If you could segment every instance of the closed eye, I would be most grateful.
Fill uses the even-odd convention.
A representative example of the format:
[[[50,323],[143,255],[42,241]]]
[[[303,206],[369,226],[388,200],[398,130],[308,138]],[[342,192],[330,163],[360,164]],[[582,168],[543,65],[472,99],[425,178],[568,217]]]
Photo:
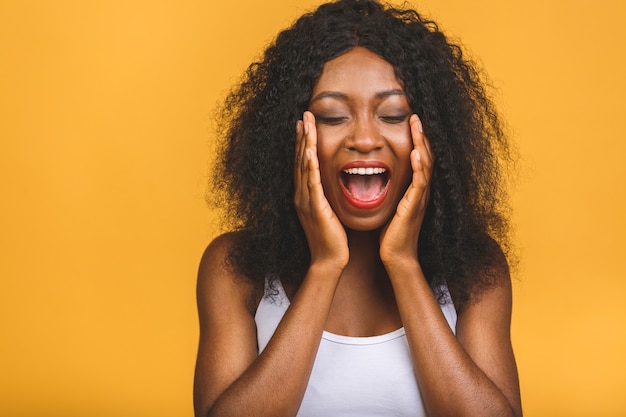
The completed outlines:
[[[402,123],[403,122],[407,119],[408,115],[409,114],[402,114],[404,115],[390,116],[379,116],[379,118],[383,121],[387,123],[394,124]]]
[[[344,122],[349,118],[345,117],[326,117],[318,115],[316,115],[316,120],[321,123],[323,124],[332,125],[338,125]]]

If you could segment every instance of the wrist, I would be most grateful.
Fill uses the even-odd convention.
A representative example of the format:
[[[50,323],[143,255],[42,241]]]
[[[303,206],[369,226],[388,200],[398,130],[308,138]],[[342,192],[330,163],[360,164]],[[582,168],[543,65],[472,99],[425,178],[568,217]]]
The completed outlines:
[[[416,274],[422,274],[421,264],[416,256],[391,256],[381,260],[391,280],[397,277],[412,277]]]
[[[347,263],[340,260],[327,260],[323,261],[312,261],[309,266],[308,273],[309,274],[319,277],[331,278],[339,278],[342,274],[347,264]]]

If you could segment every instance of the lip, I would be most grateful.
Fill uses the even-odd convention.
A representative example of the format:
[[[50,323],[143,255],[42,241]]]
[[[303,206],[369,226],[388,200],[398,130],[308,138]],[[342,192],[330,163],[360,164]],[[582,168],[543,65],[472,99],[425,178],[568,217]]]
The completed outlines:
[[[343,193],[348,202],[355,207],[361,209],[369,209],[377,207],[383,203],[387,194],[391,180],[390,170],[387,165],[379,161],[351,161],[342,167],[338,175],[338,179],[339,187]],[[353,168],[381,168],[385,169],[387,177],[387,181],[383,189],[375,199],[366,201],[355,198],[346,188],[342,179],[342,175],[344,171]]]

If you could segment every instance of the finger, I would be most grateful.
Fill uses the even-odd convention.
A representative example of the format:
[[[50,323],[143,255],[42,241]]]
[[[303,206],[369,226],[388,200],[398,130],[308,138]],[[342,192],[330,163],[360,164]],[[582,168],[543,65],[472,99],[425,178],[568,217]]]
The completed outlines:
[[[298,120],[296,124],[296,137],[294,149],[294,162],[295,160],[294,166],[299,167],[302,160],[304,147],[304,143],[303,122],[302,120]]]
[[[411,219],[418,216],[423,206],[424,197],[427,191],[428,183],[426,179],[420,159],[419,151],[415,149],[411,151],[410,157],[411,165],[413,170],[412,181],[398,205],[396,212],[397,217],[405,219]]]
[[[421,159],[425,162],[425,157],[429,157],[429,153],[425,141],[425,136],[423,130],[423,126],[417,114],[413,114],[411,117],[410,122],[412,139],[414,148],[420,150],[421,155]]]
[[[301,123],[302,129],[301,136],[301,140],[299,148],[300,157],[299,162],[299,167],[302,172],[306,171],[307,164],[305,160],[305,154],[308,143],[307,145],[308,137],[307,139],[308,125],[307,120],[305,115],[303,115],[303,119]]]
[[[298,155],[296,159],[296,201],[300,208],[306,211],[310,210],[312,203],[310,194],[312,181],[311,176],[312,170],[316,170],[315,165],[311,165],[312,155],[316,155],[316,132],[314,122],[314,117],[311,112],[307,111],[303,113],[303,120],[297,125],[301,127],[298,147]]]
[[[317,150],[318,139],[315,121],[315,117],[312,112],[308,111],[304,113],[303,119],[305,122],[305,133],[307,145],[306,148],[306,157],[308,165],[308,187],[310,203],[318,214],[325,218],[335,218],[334,213],[328,201],[325,196],[321,179],[321,175]]]
[[[411,164],[413,170],[412,185],[422,188],[427,185],[427,178],[424,165],[422,159],[422,153],[417,149],[413,149],[410,154]]]
[[[429,142],[425,135],[424,135],[422,122],[415,113],[410,120],[412,137],[413,141],[414,149],[418,151],[419,155],[419,160],[428,180],[430,179],[433,162],[433,157]]]
[[[309,189],[309,177],[308,170],[309,163],[307,155],[307,137],[309,129],[307,119],[305,115],[303,115],[303,120],[299,122],[299,140],[297,150],[296,164],[294,168],[296,180],[295,185],[295,191],[294,200],[299,208],[305,212],[310,212],[310,205],[311,205]]]
[[[303,132],[303,121],[299,119],[296,123],[296,135],[294,151],[294,156],[296,161],[299,161],[301,159],[302,147],[302,140],[304,135]]]
[[[307,165],[308,185],[311,202],[315,205],[324,204],[326,200],[323,191],[321,180],[321,176],[319,168],[319,160],[317,156],[317,134],[314,115],[308,111],[303,115],[306,141],[305,157],[307,161]]]
[[[301,195],[302,183],[302,170],[301,166],[304,155],[304,131],[303,122],[299,120],[296,124],[296,141],[294,153],[294,186],[295,190],[294,199],[298,203]]]
[[[416,129],[421,137],[421,139],[424,143],[428,156],[431,161],[434,159],[433,156],[432,149],[430,145],[430,142],[427,137],[425,133],[424,134],[423,124],[421,120],[417,114],[413,115],[415,116]]]
[[[422,155],[418,150],[414,150],[411,156],[412,160],[412,163],[415,167],[414,171],[413,184],[416,185],[414,189],[416,193],[415,199],[417,199],[421,206],[425,206],[426,202],[428,201],[430,189],[430,180],[431,168],[424,165]]]
[[[305,135],[307,138],[308,145],[312,146],[316,148],[317,146],[317,137],[315,121],[315,117],[312,112],[308,111],[304,111],[303,118]]]

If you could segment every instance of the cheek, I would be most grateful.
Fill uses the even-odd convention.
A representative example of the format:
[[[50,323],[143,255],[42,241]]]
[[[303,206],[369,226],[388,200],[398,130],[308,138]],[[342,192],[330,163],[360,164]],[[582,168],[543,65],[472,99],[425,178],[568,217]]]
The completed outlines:
[[[320,167],[320,172],[326,169],[330,169],[333,164],[333,161],[337,152],[338,145],[338,141],[331,136],[324,134],[318,130],[317,141],[317,155]]]
[[[398,160],[397,172],[403,188],[406,189],[409,185],[411,181],[413,172],[411,166],[410,155],[414,147],[410,135],[397,140],[395,148],[395,153]]]
[[[388,144],[393,148],[395,152],[399,152],[401,150],[405,150],[408,148],[413,149],[413,139],[411,133],[411,129],[409,124],[406,122],[404,123],[389,125],[383,125],[380,129],[380,134],[387,138]]]
[[[414,147],[413,143],[412,138],[409,133],[404,135],[397,135],[393,141],[392,148],[393,146],[393,151],[396,156],[401,163],[410,167],[410,154]]]

